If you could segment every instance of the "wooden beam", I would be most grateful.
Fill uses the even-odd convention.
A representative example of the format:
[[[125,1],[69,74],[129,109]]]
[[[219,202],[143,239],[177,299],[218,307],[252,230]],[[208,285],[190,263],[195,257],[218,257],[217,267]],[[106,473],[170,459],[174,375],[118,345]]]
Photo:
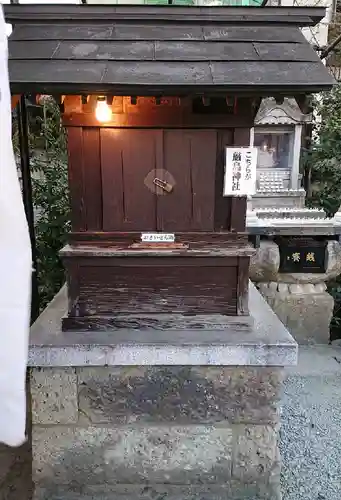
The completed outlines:
[[[77,95],[66,95],[64,101],[64,111],[66,114],[75,113],[82,113],[82,101],[81,96]]]
[[[254,120],[258,112],[260,105],[262,101],[262,99],[263,98],[259,97],[251,100],[252,113]]]
[[[311,113],[313,109],[312,104],[312,100],[310,95],[297,95],[296,94],[295,99],[302,113],[305,114]]]
[[[12,110],[16,107],[20,100],[21,95],[14,95],[12,96],[11,97],[11,110]]]
[[[250,105],[247,114],[229,115],[207,115],[183,114],[181,107],[165,107],[161,106],[155,108],[154,111],[149,111],[134,113],[113,113],[111,122],[102,124],[97,121],[93,113],[71,112],[66,108],[63,118],[63,122],[65,126],[76,127],[134,128],[164,127],[195,128],[219,128],[252,127],[254,119]]]

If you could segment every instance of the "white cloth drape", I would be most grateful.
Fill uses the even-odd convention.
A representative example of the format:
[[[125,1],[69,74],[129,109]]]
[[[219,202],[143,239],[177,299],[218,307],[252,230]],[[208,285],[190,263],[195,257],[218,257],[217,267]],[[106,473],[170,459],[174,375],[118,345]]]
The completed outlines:
[[[13,151],[11,135],[11,101],[8,72],[8,49],[6,29],[2,7],[0,4],[0,267],[0,441],[10,446],[20,446],[25,440],[25,430],[26,408],[25,386],[28,345],[31,291],[31,279],[32,261],[30,241]]]

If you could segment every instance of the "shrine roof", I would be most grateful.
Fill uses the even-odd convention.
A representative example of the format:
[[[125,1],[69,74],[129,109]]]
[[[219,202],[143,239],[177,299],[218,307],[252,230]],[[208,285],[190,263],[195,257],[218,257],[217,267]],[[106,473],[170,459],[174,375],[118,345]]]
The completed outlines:
[[[325,16],[325,8],[248,7],[213,7],[57,5],[11,5],[4,8],[6,21],[13,24],[13,32],[9,39],[9,70],[12,93],[96,93],[136,95],[155,95],[159,94],[178,95],[191,92],[215,92],[268,95],[278,93],[307,93],[330,89],[334,81],[312,47],[301,32],[300,27],[314,25]]]

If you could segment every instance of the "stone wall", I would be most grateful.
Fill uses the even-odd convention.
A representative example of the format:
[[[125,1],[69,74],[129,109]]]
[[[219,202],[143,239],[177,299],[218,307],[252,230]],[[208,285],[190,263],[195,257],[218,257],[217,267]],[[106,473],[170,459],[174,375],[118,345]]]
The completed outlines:
[[[31,368],[31,382],[33,429],[33,472],[36,485],[36,500],[69,500],[94,498],[125,500],[179,500],[207,500],[280,499],[279,482],[280,467],[277,443],[279,418],[277,405],[280,395],[282,371],[275,367],[233,367],[139,366],[135,367]]]

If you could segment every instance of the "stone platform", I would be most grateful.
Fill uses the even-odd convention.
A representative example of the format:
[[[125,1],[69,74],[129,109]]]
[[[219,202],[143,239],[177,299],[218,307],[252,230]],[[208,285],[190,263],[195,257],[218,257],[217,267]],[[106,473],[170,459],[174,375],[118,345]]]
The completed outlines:
[[[280,463],[277,443],[279,421],[278,404],[284,366],[295,365],[297,358],[297,345],[254,286],[250,285],[250,308],[254,324],[248,329],[228,328],[155,331],[149,328],[142,330],[111,330],[99,332],[61,332],[61,319],[66,309],[66,293],[63,289],[32,328],[30,354],[33,431],[33,477],[36,485],[35,500],[143,499],[147,500],[244,500],[280,500]]]
[[[327,291],[327,283],[338,276],[341,272],[341,244],[337,241],[328,241],[326,249],[326,259],[327,265],[324,273],[283,273],[279,272],[280,262],[280,253],[278,245],[273,241],[263,240],[251,260],[249,276],[257,285],[265,299],[299,344],[328,344],[330,340],[329,330],[334,308],[334,299]]]

